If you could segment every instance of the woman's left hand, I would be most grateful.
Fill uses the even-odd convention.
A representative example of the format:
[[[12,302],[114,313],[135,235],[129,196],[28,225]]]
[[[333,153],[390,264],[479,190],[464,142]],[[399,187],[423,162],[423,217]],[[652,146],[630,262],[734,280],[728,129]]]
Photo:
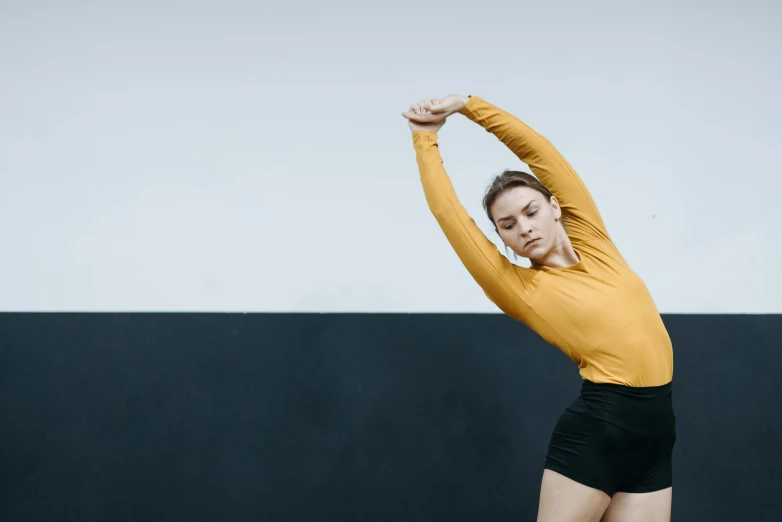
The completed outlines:
[[[411,131],[419,131],[437,132],[445,123],[445,118],[441,117],[433,117],[427,107],[437,103],[438,99],[425,99],[411,105],[409,110],[401,114],[408,120],[408,125]]]

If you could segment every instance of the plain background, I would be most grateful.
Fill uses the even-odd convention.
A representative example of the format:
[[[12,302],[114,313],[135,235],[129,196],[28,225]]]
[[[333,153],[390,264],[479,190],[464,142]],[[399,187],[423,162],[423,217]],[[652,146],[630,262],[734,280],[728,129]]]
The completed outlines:
[[[455,257],[424,203],[408,127],[400,113],[416,100],[456,93],[478,95],[524,120],[554,143],[586,181],[618,246],[650,289],[662,313],[781,313],[779,220],[775,208],[782,187],[776,155],[782,137],[781,4],[777,2],[489,2],[375,2],[9,2],[0,2],[0,239],[0,310],[14,311],[461,312],[497,312]],[[494,137],[458,114],[441,130],[441,150],[460,199],[486,234],[500,245],[479,205],[491,177],[506,168],[525,167]]]

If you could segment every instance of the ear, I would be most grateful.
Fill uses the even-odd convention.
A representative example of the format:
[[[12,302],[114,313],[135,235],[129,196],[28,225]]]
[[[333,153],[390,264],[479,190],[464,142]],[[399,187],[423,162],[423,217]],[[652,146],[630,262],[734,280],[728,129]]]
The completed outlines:
[[[550,199],[550,203],[554,211],[554,216],[556,221],[559,221],[561,219],[561,215],[562,213],[561,208],[556,197],[552,195]]]

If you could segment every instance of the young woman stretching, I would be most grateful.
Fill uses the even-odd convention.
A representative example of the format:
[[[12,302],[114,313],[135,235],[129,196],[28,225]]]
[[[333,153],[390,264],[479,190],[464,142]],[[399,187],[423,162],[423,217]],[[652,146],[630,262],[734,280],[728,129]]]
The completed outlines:
[[[671,342],[658,311],[643,281],[631,270],[612,241],[593,200],[579,176],[548,140],[508,113],[475,96],[452,95],[440,100],[428,99],[414,104],[404,114],[411,130],[420,175],[428,206],[463,264],[491,301],[509,316],[525,324],[577,363],[583,380],[580,396],[562,413],[551,436],[541,484],[538,521],[664,522],[670,520],[672,489],[672,452],[676,437],[672,397],[673,354]],[[459,202],[442,163],[437,133],[449,115],[460,113],[493,134],[530,167],[537,178],[520,171],[506,171],[495,178],[484,198],[484,209],[506,247],[531,261],[530,269],[511,264],[476,225]]]

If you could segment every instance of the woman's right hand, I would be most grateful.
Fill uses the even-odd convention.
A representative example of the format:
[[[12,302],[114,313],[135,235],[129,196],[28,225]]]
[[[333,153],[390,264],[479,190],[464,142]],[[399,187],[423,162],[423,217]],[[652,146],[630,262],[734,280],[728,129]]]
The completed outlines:
[[[415,104],[403,115],[412,121],[424,124],[431,124],[444,122],[447,117],[457,112],[463,108],[469,100],[470,97],[453,94],[441,99],[435,99],[425,100],[419,104]]]

